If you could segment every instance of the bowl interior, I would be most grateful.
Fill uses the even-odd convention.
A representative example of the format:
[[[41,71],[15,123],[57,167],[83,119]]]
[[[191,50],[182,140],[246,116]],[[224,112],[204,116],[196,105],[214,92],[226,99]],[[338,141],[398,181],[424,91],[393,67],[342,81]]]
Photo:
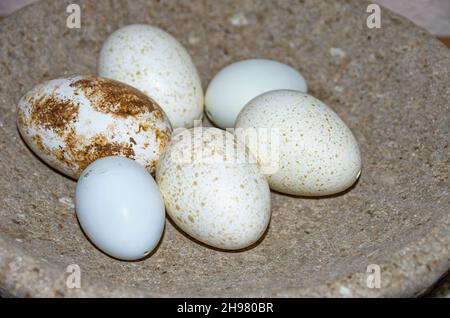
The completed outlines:
[[[429,232],[448,217],[447,186],[447,123],[444,114],[449,94],[442,83],[449,87],[450,77],[442,71],[450,65],[449,58],[437,58],[436,45],[424,32],[388,13],[383,16],[383,31],[366,28],[366,3],[359,1],[231,1],[81,1],[81,29],[66,28],[66,7],[71,1],[45,1],[22,11],[14,18],[3,20],[0,45],[0,71],[3,81],[0,87],[0,172],[0,235],[28,255],[65,274],[67,264],[77,264],[82,268],[84,284],[93,286],[99,282],[126,289],[132,295],[134,290],[143,290],[149,295],[192,296],[297,295],[314,285],[330,284],[337,279],[365,272],[369,264],[382,264]],[[97,57],[103,40],[114,30],[129,23],[146,23],[159,26],[172,34],[187,48],[199,70],[204,87],[219,69],[231,62],[246,58],[269,58],[290,64],[302,72],[309,84],[310,93],[330,105],[351,128],[360,144],[363,158],[363,170],[360,180],[351,190],[339,195],[319,199],[299,198],[272,193],[273,214],[269,230],[263,241],[251,250],[234,253],[217,251],[198,244],[186,237],[167,222],[164,237],[158,249],[150,258],[137,262],[123,262],[112,259],[98,251],[84,236],[77,222],[74,209],[74,182],[54,171],[33,155],[20,138],[15,125],[15,107],[20,96],[36,84],[49,79],[73,73],[95,74]],[[353,289],[368,289],[363,283]]]

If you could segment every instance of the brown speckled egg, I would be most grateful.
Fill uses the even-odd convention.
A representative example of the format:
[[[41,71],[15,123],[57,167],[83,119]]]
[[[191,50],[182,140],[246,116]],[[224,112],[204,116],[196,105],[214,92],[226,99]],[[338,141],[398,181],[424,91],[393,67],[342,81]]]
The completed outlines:
[[[84,168],[98,158],[117,155],[134,159],[143,165],[150,173],[154,173],[159,156],[169,141],[172,129],[164,112],[156,103],[140,91],[125,84],[112,80],[88,76],[70,76],[49,81],[36,86],[22,97],[18,104],[18,128],[24,140],[41,159],[54,168],[72,178],[77,179]]]
[[[170,217],[181,229],[194,238],[213,247],[232,250],[245,248],[254,243],[263,235],[268,225],[271,213],[270,206],[270,190],[266,179],[260,172],[256,164],[256,160],[242,144],[238,143],[232,134],[216,128],[197,127],[175,135],[163,154],[157,166],[156,179],[165,202],[166,210]]]
[[[361,172],[361,158],[358,144],[354,136],[348,127],[332,109],[314,97],[297,91],[287,90],[277,90],[260,95],[249,102],[240,113],[235,124],[235,134],[240,141],[253,130],[257,131],[258,138],[257,142],[249,143],[250,150],[257,156],[262,169],[267,169],[267,176],[271,188],[277,191],[293,195],[310,196],[330,195],[343,191],[354,184]]]

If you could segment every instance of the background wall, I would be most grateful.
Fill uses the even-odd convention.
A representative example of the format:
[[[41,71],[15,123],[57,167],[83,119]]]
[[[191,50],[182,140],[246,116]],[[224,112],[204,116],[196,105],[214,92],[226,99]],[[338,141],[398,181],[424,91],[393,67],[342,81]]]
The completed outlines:
[[[419,25],[425,28],[435,35],[441,37],[450,37],[450,0],[374,0],[373,3],[378,3],[410,19]],[[25,5],[36,0],[0,0],[0,16],[5,16]]]
[[[374,2],[378,3],[387,7],[393,11],[408,18],[437,36],[444,37],[450,37],[450,0],[375,0]]]

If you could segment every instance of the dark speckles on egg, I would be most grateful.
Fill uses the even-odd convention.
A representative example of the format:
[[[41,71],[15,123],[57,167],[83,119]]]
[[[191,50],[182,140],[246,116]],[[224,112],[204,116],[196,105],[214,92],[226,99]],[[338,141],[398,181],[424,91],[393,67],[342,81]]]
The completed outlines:
[[[91,107],[100,112],[124,117],[131,116],[135,116],[142,113],[149,113],[160,110],[159,106],[145,94],[130,86],[114,80],[95,77],[89,77],[80,79],[69,85],[76,90],[81,90],[91,103]]]
[[[164,149],[168,144],[172,130],[169,121],[160,107],[144,94],[127,85],[111,80],[88,76],[73,76],[52,80],[37,86],[30,91],[19,101],[17,125],[21,134],[31,149],[49,165],[72,178],[77,179],[84,168],[96,159],[113,155],[119,155],[134,159],[142,164],[151,173],[155,172],[157,162]]]

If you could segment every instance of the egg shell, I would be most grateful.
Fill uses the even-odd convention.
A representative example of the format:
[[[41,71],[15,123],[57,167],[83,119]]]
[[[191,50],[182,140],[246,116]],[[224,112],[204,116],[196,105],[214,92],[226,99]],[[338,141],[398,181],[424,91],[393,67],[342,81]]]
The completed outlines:
[[[117,81],[89,76],[71,76],[52,80],[36,86],[22,97],[18,104],[18,128],[24,140],[37,155],[52,167],[70,177],[77,179],[82,170],[89,164],[98,158],[114,155],[119,155],[135,159],[147,168],[149,172],[154,173],[158,158],[169,141],[172,129],[168,119],[158,104],[136,89]]]
[[[166,207],[167,212],[176,225],[192,237],[208,245],[221,249],[237,250],[247,247],[258,241],[264,233],[269,223],[271,214],[270,205],[270,190],[266,179],[259,171],[255,159],[244,146],[238,143],[232,134],[216,128],[197,127],[193,129],[186,130],[174,136],[157,167],[156,179],[161,191]]]
[[[266,129],[279,138],[258,138],[257,142],[247,145],[257,157],[262,167],[270,165],[274,158],[278,161],[275,165],[276,169],[267,175],[270,186],[274,190],[288,194],[306,196],[319,196],[335,194],[345,190],[354,184],[361,172],[361,157],[358,144],[350,129],[332,109],[314,97],[297,91],[285,90],[279,90],[263,94],[250,101],[240,113],[237,120],[235,133],[238,139],[243,140],[249,129]],[[272,147],[278,149],[276,158],[267,150]]]
[[[136,24],[122,27],[111,34],[104,43],[101,50],[98,65],[98,72],[100,76],[121,81],[137,88],[155,100],[164,109],[170,120],[173,128],[188,127],[194,127],[194,120],[201,120],[203,113],[203,91],[198,73],[186,49],[171,35],[157,27],[141,24]]]
[[[304,78],[298,71],[287,65],[276,61],[264,59],[251,59],[237,62],[229,65],[220,70],[211,81],[206,91],[205,98],[205,108],[208,116],[219,128],[233,128],[237,117],[242,108],[252,99],[263,93],[274,90],[285,89],[297,90],[306,93],[307,91],[307,84]]]
[[[116,156],[112,156],[99,159],[90,164],[82,173],[77,183],[76,192],[76,211],[79,222],[83,230],[92,242],[101,250],[111,256],[123,260],[136,260],[147,256],[157,245],[163,233],[165,222],[165,216],[164,203],[156,183],[144,168],[134,160]]]

